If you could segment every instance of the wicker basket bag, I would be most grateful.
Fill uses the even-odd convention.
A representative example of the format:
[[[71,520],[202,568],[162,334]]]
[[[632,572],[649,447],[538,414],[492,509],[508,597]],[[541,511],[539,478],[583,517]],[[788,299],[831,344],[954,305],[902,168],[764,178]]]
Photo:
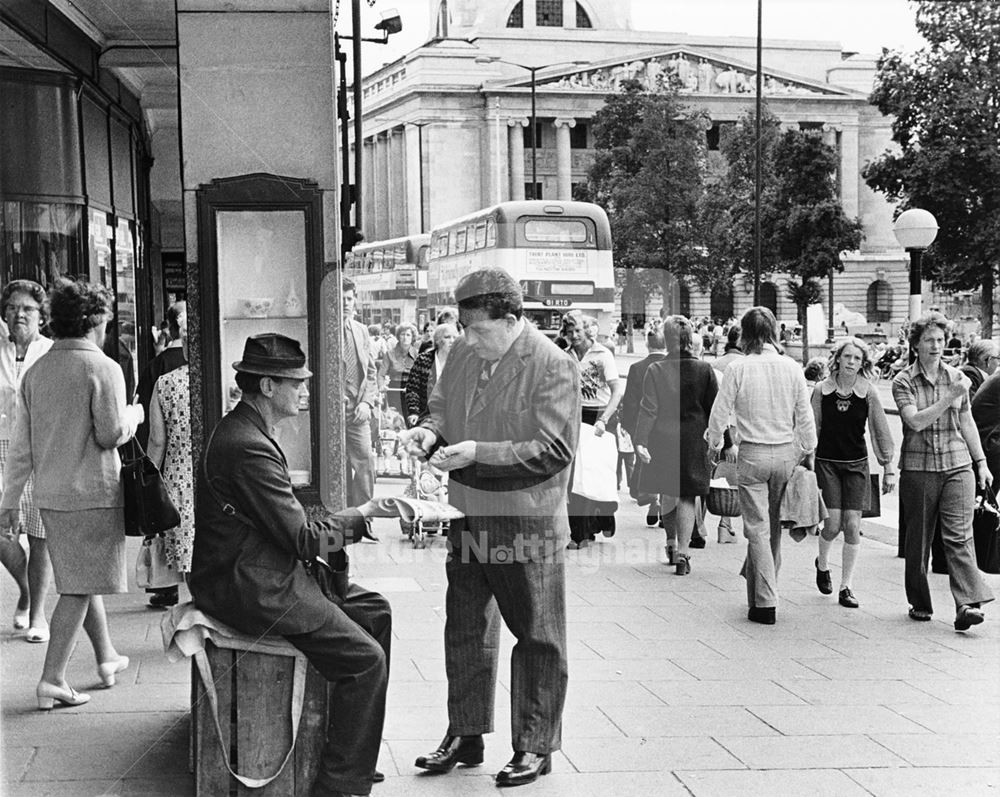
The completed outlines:
[[[710,484],[709,491],[706,501],[706,509],[714,515],[722,517],[736,517],[741,515],[738,490],[737,486],[732,486],[731,481],[735,476],[735,468],[730,464],[720,460],[714,467],[712,473],[712,480],[719,478],[725,478],[729,481],[731,486],[727,487],[717,486]],[[719,474],[719,469],[723,466],[724,473]]]

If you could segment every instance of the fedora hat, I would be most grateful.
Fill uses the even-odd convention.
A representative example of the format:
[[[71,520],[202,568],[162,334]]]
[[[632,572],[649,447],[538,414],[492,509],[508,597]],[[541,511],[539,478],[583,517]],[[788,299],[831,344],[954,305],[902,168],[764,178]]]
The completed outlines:
[[[236,371],[265,376],[296,379],[304,379],[312,376],[312,372],[305,367],[306,357],[298,341],[276,333],[262,333],[248,338],[245,343],[242,360],[233,363],[233,367]]]

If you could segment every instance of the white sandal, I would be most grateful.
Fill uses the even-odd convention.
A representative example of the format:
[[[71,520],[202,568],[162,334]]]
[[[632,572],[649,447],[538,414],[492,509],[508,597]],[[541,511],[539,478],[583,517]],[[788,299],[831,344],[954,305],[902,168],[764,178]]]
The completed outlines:
[[[30,643],[45,643],[49,641],[50,637],[50,632],[48,627],[40,628],[33,627],[28,629],[26,636],[26,641]]]

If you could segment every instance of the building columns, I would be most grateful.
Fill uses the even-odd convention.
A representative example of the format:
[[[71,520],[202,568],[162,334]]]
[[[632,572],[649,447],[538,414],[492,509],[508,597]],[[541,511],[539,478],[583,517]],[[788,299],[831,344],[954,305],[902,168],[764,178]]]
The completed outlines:
[[[569,118],[558,118],[553,121],[556,131],[557,181],[557,200],[572,200],[572,178],[571,171],[572,165],[571,152],[570,129],[576,126],[576,120]]]
[[[404,128],[405,152],[406,214],[405,226],[405,235],[413,235],[424,231],[423,199],[424,193],[424,172],[422,158],[422,141],[424,124],[407,123]]]
[[[525,197],[525,171],[524,130],[529,125],[529,121],[526,117],[507,120],[508,127],[509,177],[510,182],[509,191],[509,197],[511,201],[523,201]]]
[[[860,174],[859,143],[859,128],[857,124],[844,124],[840,135],[841,143],[841,160],[842,190],[841,194],[844,213],[850,218],[857,218],[860,214],[859,191]]]
[[[363,205],[362,212],[362,230],[367,241],[376,240],[375,235],[377,229],[376,224],[376,198],[378,187],[376,176],[376,142],[374,137],[370,137],[363,140],[362,145],[363,162],[362,167],[363,172],[362,177],[364,184],[362,196]]]

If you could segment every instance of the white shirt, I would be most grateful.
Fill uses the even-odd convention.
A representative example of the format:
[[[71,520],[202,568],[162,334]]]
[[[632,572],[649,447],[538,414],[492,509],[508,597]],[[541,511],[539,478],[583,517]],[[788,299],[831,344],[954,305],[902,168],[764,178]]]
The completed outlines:
[[[771,344],[764,344],[761,354],[748,354],[732,362],[724,373],[720,390],[713,406],[706,435],[711,447],[716,449],[722,446],[724,432],[732,413],[741,443],[777,445],[795,442],[806,452],[814,450],[817,444],[816,428],[808,391],[801,367],[791,359],[779,354]]]

